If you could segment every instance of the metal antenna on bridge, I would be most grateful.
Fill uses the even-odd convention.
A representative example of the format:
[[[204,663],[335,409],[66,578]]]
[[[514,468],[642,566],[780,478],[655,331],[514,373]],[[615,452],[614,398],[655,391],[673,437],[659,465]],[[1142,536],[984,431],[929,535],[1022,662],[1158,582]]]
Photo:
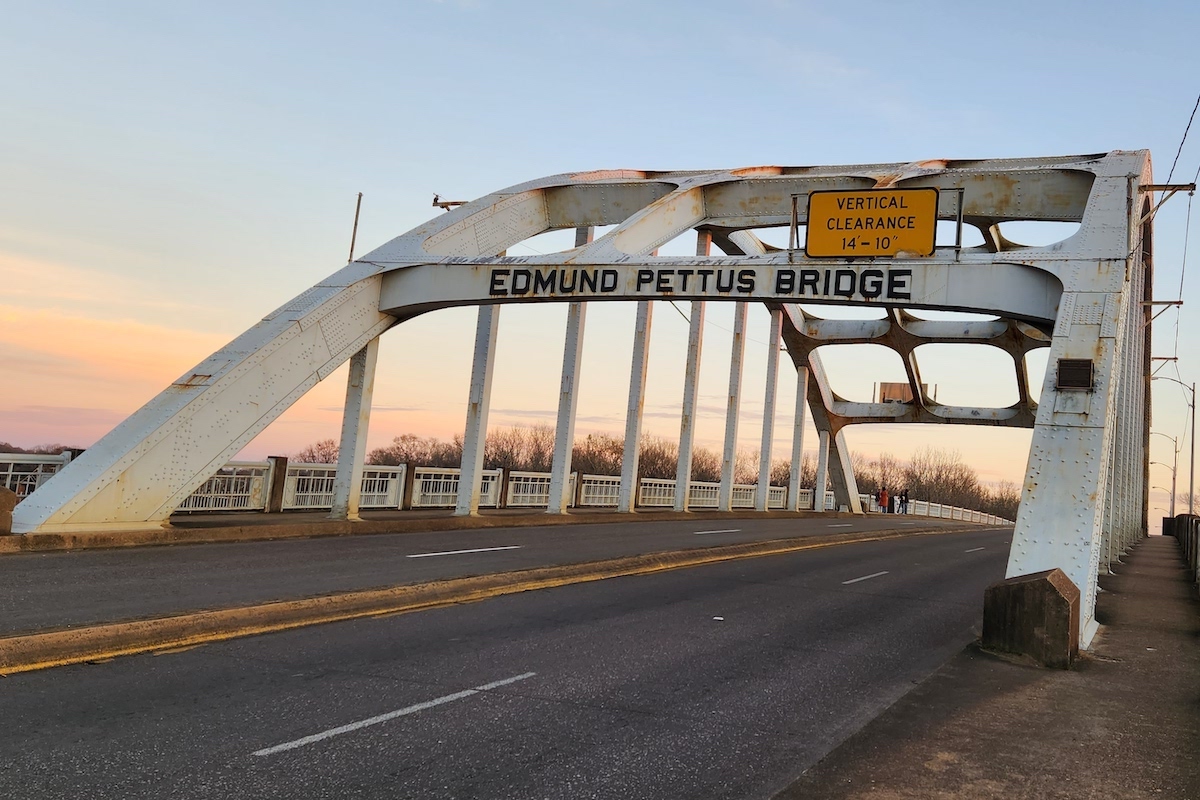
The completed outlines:
[[[357,195],[356,207],[352,232],[348,262],[353,262],[357,230],[363,194],[360,191]]]

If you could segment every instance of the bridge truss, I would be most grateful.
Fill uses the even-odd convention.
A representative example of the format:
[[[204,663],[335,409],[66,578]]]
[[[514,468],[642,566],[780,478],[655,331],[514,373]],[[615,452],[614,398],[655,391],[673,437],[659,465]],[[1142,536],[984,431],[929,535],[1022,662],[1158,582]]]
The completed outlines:
[[[570,306],[550,511],[562,511],[574,421],[575,383],[588,302],[638,301],[621,509],[630,510],[640,419],[653,300],[690,300],[692,328],[680,450],[682,486],[691,460],[691,424],[706,301],[764,302],[771,311],[773,343],[782,340],[791,356],[819,438],[818,489],[830,483],[842,505],[861,511],[842,429],[851,424],[913,422],[1033,427],[1033,440],[1008,567],[1009,577],[1059,567],[1081,588],[1081,643],[1091,639],[1097,574],[1146,530],[1151,260],[1151,166],[1147,151],[1045,158],[675,172],[611,170],[552,176],[499,191],[439,216],[354,261],[284,305],[172,383],[17,508],[13,532],[57,532],[161,525],[187,496],[315,384],[350,360],[337,511],[354,518],[379,335],[419,314],[449,306],[474,305],[480,308],[463,463],[462,514],[476,509],[495,339],[503,304],[564,301]],[[758,229],[788,227],[798,242],[805,232],[805,199],[815,191],[937,188],[937,218],[978,229],[984,244],[878,258],[811,259],[802,248],[773,248],[754,234]],[[924,391],[914,350],[925,343],[993,344],[1013,356],[1019,400],[1007,409],[940,405]],[[907,403],[858,403],[841,398],[830,389],[817,347],[848,343],[883,344],[901,354],[913,398]],[[1030,247],[1009,240],[1001,228],[1011,221],[1078,222],[1078,232],[1051,246]],[[507,256],[508,249],[539,233],[576,229],[576,247],[550,255]],[[821,320],[803,312],[798,303],[880,307],[887,315],[882,320]],[[1039,393],[1029,386],[1024,356],[1048,346],[1049,366]],[[962,322],[917,319],[907,309],[948,310],[993,315],[996,319]],[[662,257],[657,248],[691,230],[697,233],[695,256]],[[736,333],[730,419],[735,432],[741,383]],[[768,416],[772,413],[776,365],[769,363]],[[765,464],[771,447],[764,432]]]

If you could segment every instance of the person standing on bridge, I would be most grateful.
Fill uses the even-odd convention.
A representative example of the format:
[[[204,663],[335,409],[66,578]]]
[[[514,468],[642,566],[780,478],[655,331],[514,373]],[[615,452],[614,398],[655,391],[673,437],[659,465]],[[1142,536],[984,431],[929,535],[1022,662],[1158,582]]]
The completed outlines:
[[[880,491],[879,496],[879,501],[878,501],[881,513],[888,513],[889,509],[889,502],[890,500],[887,488],[883,487]]]
[[[907,488],[901,490],[899,497],[899,513],[906,516],[909,512],[909,500]]]

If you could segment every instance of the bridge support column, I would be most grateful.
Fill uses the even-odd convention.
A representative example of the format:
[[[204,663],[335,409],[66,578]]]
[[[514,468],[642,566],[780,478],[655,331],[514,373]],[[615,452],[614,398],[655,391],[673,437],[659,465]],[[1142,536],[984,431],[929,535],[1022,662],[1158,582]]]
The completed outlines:
[[[577,390],[583,343],[583,332],[586,319],[586,303],[570,303],[568,310],[566,336],[552,467],[547,514],[563,514],[569,504],[570,474],[578,394]]]
[[[825,495],[828,483],[830,454],[830,432],[823,430],[818,430],[818,453],[814,489],[813,511],[820,512],[825,512]]]
[[[706,305],[704,301],[693,301],[691,305],[688,346],[682,409],[678,461],[674,501],[674,511],[687,511],[695,430],[695,417],[703,339],[703,333]],[[702,257],[710,255],[712,238],[710,231],[698,231],[696,254]]]
[[[801,366],[797,370],[797,382],[795,412],[793,431],[793,441],[791,455],[791,466],[788,493],[788,510],[799,511],[799,497],[801,486],[805,416],[807,401],[809,370]]]
[[[782,309],[775,308],[770,311],[770,327],[763,418],[758,484],[756,494],[756,511],[766,511],[769,505],[770,479],[774,434],[775,409],[777,392],[779,353],[781,339],[782,319]]]
[[[330,519],[341,520],[358,520],[361,489],[375,375],[380,338],[376,337],[350,359],[339,452]]]
[[[1079,271],[1062,296],[1032,442],[1024,493],[1018,514],[1007,571],[1009,579],[1059,567],[1081,591],[1079,628],[1080,646],[1087,647],[1098,627],[1094,617],[1098,573],[1108,531],[1110,553],[1117,561],[1130,539],[1130,519],[1141,519],[1142,487],[1131,485],[1142,478],[1136,468],[1144,414],[1126,406],[1130,383],[1129,360],[1139,363],[1132,340],[1142,336],[1130,318],[1131,297],[1141,298],[1140,277],[1124,280],[1125,264],[1120,261],[1101,262]],[[1077,374],[1070,369],[1080,363],[1089,368]]]
[[[639,451],[648,361],[653,306],[648,300],[638,301],[631,365],[631,373],[622,466],[622,471],[618,502],[618,512],[632,513],[637,501]]]
[[[729,385],[725,426],[725,432],[719,500],[719,511],[732,511],[732,497],[735,474],[741,389],[745,346],[745,328],[748,303],[735,303],[734,316],[733,339],[731,353]]]
[[[568,310],[562,371],[547,513],[563,514],[570,503],[570,478],[578,395],[577,387],[582,357],[583,339],[586,316],[586,303],[578,302],[569,304]],[[582,227],[576,230],[576,248],[592,242],[594,228]]]
[[[494,305],[480,305],[478,316],[469,399],[464,436],[463,452],[455,516],[473,516],[478,514],[480,504],[483,463],[494,363],[495,350],[499,318],[499,307]]]

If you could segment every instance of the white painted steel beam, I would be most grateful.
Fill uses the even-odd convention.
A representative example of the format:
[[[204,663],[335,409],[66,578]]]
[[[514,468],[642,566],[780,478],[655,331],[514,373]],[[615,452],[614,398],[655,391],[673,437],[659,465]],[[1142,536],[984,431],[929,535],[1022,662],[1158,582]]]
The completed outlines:
[[[586,303],[573,303],[568,306],[568,313],[559,400],[552,465],[549,502],[547,513],[564,514],[569,505],[571,463],[583,346],[583,335],[586,318]]]
[[[791,455],[791,468],[788,492],[788,509],[792,511],[800,511],[799,499],[801,487],[805,417],[807,406],[809,371],[806,367],[797,367],[797,382],[793,436]]]
[[[818,428],[818,453],[815,476],[813,510],[820,513],[825,513],[825,494],[827,490],[830,468],[831,450],[830,446],[831,438],[829,431]]]
[[[579,378],[582,360],[583,339],[586,316],[586,303],[571,303],[568,308],[560,389],[547,514],[564,514],[570,503],[570,477],[578,395]],[[576,230],[575,247],[582,247],[593,240],[594,228],[584,227]]]
[[[730,364],[730,372],[726,414],[721,476],[718,505],[719,511],[732,511],[732,496],[735,476],[742,378],[745,346],[745,332],[748,304],[744,303],[736,303],[734,310],[734,318]]]
[[[694,301],[691,305],[689,320],[689,333],[682,405],[678,463],[673,507],[675,511],[687,511],[695,432],[695,417],[698,401],[699,381],[706,307],[703,301]],[[697,256],[707,256],[711,250],[712,238],[710,232],[703,230],[697,232]]]
[[[499,306],[484,305],[479,307],[468,405],[463,444],[463,450],[455,512],[456,516],[477,516],[480,504],[486,439],[499,319]]]
[[[627,410],[621,481],[618,500],[618,512],[633,513],[637,501],[638,481],[639,449],[641,434],[653,312],[653,305],[648,301],[643,301],[638,304],[631,361],[631,374]]]
[[[359,520],[359,508],[374,383],[379,347],[378,336],[350,359],[336,476],[334,483],[330,519]]]
[[[775,308],[770,311],[770,327],[768,340],[767,369],[765,384],[763,421],[760,451],[760,461],[756,499],[756,510],[766,512],[768,505],[774,433],[775,409],[777,393],[778,369],[782,322],[782,310]]]

